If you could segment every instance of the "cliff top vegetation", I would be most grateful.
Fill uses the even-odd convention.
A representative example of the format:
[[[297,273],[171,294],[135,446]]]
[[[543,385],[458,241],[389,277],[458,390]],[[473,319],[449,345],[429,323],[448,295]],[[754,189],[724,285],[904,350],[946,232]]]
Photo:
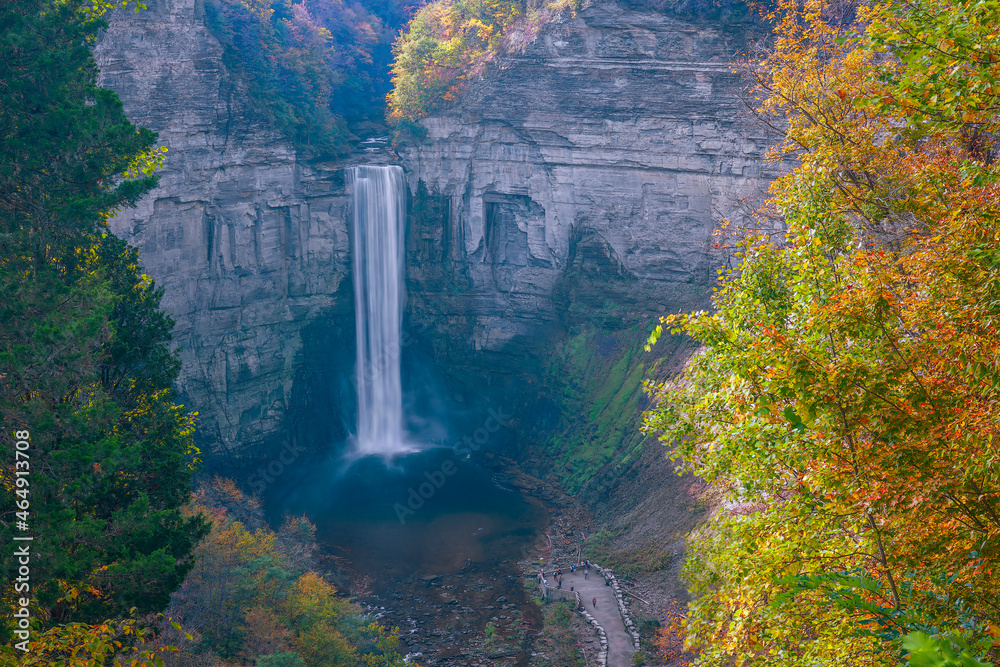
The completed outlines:
[[[349,151],[353,137],[350,127],[366,121],[383,122],[384,98],[389,88],[388,73],[391,42],[412,11],[411,7],[395,0],[358,2],[339,0],[304,0],[296,4],[288,0],[210,0],[206,4],[207,23],[223,44],[225,61],[229,68],[243,75],[255,107],[294,141],[295,145],[317,157],[338,156]]]
[[[520,52],[537,37],[542,27],[565,12],[575,13],[584,5],[578,0],[434,0],[419,10],[393,46],[395,58],[392,67],[393,88],[388,97],[388,118],[398,124],[407,124],[456,101],[468,82],[482,76],[501,55]],[[633,0],[624,4],[634,8],[692,18],[710,18],[716,21],[727,21],[757,14],[758,7],[742,0]]]
[[[456,100],[468,81],[482,75],[486,68],[502,54],[516,52],[534,40],[542,26],[565,10],[576,11],[578,0],[551,0],[544,2],[521,0],[436,0],[418,11],[393,47],[395,58],[392,71],[393,90],[388,97],[388,117],[395,122],[413,121]]]
[[[394,123],[410,122],[455,101],[467,82],[481,76],[500,55],[519,52],[536,38],[542,26],[566,11],[577,11],[581,0],[438,0],[428,3],[327,0],[209,0],[206,5],[207,22],[224,46],[227,66],[245,76],[254,105],[301,148],[319,157],[343,155],[350,149],[352,124],[387,119]],[[751,13],[744,0],[636,0],[628,4],[642,9],[723,20]]]

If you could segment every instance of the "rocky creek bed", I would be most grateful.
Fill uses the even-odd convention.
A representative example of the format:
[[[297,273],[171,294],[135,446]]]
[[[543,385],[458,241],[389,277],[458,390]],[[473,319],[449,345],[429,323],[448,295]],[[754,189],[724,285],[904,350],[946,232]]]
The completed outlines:
[[[507,532],[499,524],[477,532],[483,533],[481,551],[459,539],[453,552],[444,559],[443,571],[405,575],[403,569],[382,564],[383,577],[362,574],[363,568],[352,562],[353,581],[370,585],[372,592],[361,600],[377,619],[401,629],[401,640],[409,654],[420,664],[450,666],[532,666],[540,664],[538,638],[544,627],[542,610],[528,593],[535,588],[532,574],[540,557],[546,562],[553,554],[551,530],[555,526],[579,528],[581,533],[592,530],[592,519],[586,510],[556,487],[519,471],[513,461],[488,454],[480,461],[492,485],[520,497],[534,510],[530,533],[522,528]],[[593,660],[599,649],[596,632],[578,617],[572,618],[571,627]],[[442,532],[427,526],[443,542],[459,531],[453,526]],[[470,517],[466,532],[485,520],[484,516]],[[453,515],[447,523],[460,521]]]
[[[399,627],[404,648],[422,665],[529,665],[533,638],[544,626],[540,609],[529,597],[524,585],[525,570],[548,546],[547,529],[554,516],[575,505],[548,485],[516,471],[509,461],[488,457],[479,466],[457,457],[452,450],[442,449],[420,453],[388,466],[379,461],[361,461],[346,469],[339,462],[312,462],[285,474],[269,492],[266,504],[272,523],[284,513],[304,514],[316,522],[320,563],[343,590],[348,590],[383,624]]]
[[[552,629],[545,626],[546,611],[530,597],[537,592],[537,570],[563,568],[587,553],[594,535],[609,524],[599,521],[578,499],[566,495],[557,484],[525,474],[512,460],[487,453],[474,463],[457,460],[450,449],[425,452],[396,467],[362,463],[347,470],[311,463],[285,475],[267,497],[272,524],[283,512],[308,515],[317,525],[318,557],[324,572],[386,625],[400,628],[401,647],[421,665],[539,667],[552,664],[547,652],[553,651]],[[664,621],[663,612],[678,596],[675,558],[667,569],[633,576],[627,589],[652,603],[635,608],[636,616]],[[596,630],[575,613],[562,630],[562,646],[574,641],[588,666],[596,666],[600,643]],[[410,514],[409,494],[444,469],[449,461],[456,467],[433,492]],[[660,473],[673,472],[667,467],[631,482],[630,498],[647,486],[661,486]],[[650,514],[642,524],[642,543],[668,537],[652,535],[650,526],[663,520]],[[679,499],[665,493],[658,499],[666,506],[679,504]],[[619,539],[625,545],[634,537],[626,531]],[[630,609],[636,602],[634,596],[624,595]],[[683,543],[668,545],[682,551]],[[571,627],[574,640],[565,637]]]

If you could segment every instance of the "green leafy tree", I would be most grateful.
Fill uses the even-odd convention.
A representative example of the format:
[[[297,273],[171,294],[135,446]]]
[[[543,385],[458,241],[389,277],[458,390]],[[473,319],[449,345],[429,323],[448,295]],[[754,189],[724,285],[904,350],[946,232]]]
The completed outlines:
[[[920,631],[916,631],[906,636],[902,642],[902,647],[909,653],[908,662],[911,667],[993,667],[993,663],[985,663],[978,660],[972,655],[973,650],[964,638],[956,636],[932,637]]]
[[[0,295],[0,416],[7,454],[0,464],[0,538],[10,545],[12,534],[33,535],[30,597],[40,623],[99,622],[103,619],[163,609],[191,566],[191,548],[206,530],[202,518],[181,516],[178,509],[190,495],[191,468],[198,456],[192,440],[193,415],[174,403],[169,388],[180,366],[168,347],[173,321],[158,311],[161,293],[139,269],[135,251],[106,232],[106,219],[153,187],[162,151],[154,147],[155,134],[130,124],[115,93],[96,86],[97,68],[90,51],[110,4],[75,1],[17,0],[0,3]],[[15,565],[10,558],[3,566],[4,639],[9,639]],[[13,432],[30,431],[28,458],[14,461]],[[30,469],[29,486],[18,486],[16,471]]]

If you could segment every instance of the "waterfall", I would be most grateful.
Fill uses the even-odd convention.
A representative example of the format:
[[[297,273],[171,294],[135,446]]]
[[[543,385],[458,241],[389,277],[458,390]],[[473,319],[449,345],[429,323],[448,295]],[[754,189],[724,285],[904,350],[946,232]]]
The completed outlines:
[[[357,166],[350,171],[350,181],[353,186],[353,270],[356,318],[358,419],[355,454],[359,456],[378,455],[389,457],[412,450],[404,442],[400,366],[403,295],[405,194],[402,169],[397,166]]]

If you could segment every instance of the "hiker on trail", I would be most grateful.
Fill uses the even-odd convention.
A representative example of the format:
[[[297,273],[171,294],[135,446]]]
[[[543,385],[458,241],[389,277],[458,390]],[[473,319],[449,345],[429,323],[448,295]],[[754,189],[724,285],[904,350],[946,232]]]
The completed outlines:
[[[595,608],[596,608],[596,603],[597,601],[595,596],[592,600],[592,603]]]
[[[574,591],[574,587],[572,584],[570,590],[572,592]]]
[[[577,566],[575,563],[571,566],[571,572],[574,573],[576,572]]]
[[[586,569],[584,575],[585,573],[585,579],[588,579],[589,577],[589,569]]]
[[[562,580],[561,577],[558,577],[557,580],[557,589],[561,589],[562,584]]]

